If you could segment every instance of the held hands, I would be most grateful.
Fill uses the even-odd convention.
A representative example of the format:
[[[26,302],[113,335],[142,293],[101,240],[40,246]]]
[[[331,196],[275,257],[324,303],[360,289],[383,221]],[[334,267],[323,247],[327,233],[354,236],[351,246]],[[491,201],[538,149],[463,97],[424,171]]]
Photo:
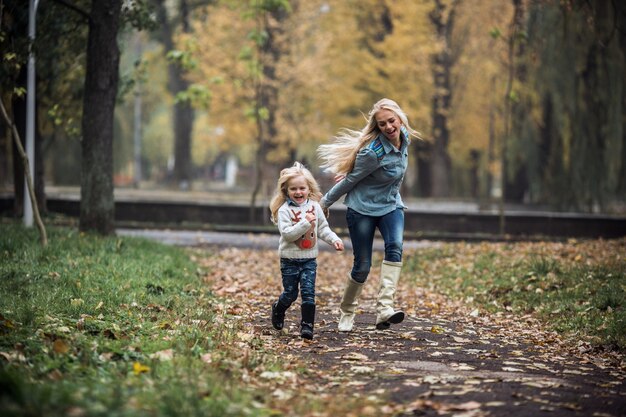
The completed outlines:
[[[333,245],[336,251],[343,251],[344,249],[344,245],[342,241],[340,240],[341,241],[334,242],[334,244]]]

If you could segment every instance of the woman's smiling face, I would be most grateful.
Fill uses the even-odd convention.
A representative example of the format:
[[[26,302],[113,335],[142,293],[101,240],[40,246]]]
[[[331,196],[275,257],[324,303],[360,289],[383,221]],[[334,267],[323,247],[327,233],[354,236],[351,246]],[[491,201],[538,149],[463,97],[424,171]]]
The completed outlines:
[[[400,138],[400,128],[402,124],[400,119],[393,111],[386,109],[382,109],[375,114],[375,118],[378,128],[389,141],[394,144],[399,144]]]
[[[304,203],[308,198],[310,191],[309,185],[304,176],[298,176],[293,178],[287,182],[287,194],[290,200],[294,202],[299,205]]]

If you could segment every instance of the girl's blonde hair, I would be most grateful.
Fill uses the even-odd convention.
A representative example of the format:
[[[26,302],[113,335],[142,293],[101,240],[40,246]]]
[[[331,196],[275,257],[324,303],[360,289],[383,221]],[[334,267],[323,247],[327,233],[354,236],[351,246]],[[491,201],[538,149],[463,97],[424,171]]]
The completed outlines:
[[[276,225],[278,220],[277,215],[279,209],[288,198],[288,185],[291,180],[298,177],[304,177],[308,185],[310,191],[309,195],[309,199],[319,202],[322,196],[319,185],[309,170],[302,164],[296,161],[292,167],[281,170],[274,196],[272,198],[269,206],[271,214],[271,221]]]
[[[410,136],[420,138],[419,133],[410,127],[407,116],[397,103],[391,99],[383,98],[374,104],[367,117],[367,125],[360,131],[348,129],[343,129],[338,135],[333,138],[333,143],[320,145],[318,148],[318,155],[323,162],[321,167],[337,175],[346,175],[353,170],[357,152],[367,145],[377,137],[381,132],[377,124],[375,117],[379,111],[385,109],[394,112],[400,119],[403,125],[407,130]]]

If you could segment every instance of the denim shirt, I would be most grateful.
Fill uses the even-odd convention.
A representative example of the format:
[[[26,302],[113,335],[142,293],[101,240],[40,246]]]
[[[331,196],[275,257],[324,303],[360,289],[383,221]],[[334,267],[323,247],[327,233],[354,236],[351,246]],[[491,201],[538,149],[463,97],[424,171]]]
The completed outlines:
[[[406,208],[400,195],[400,187],[408,165],[408,146],[410,142],[406,129],[402,128],[402,140],[400,150],[397,149],[381,134],[367,146],[358,151],[353,169],[346,177],[336,184],[325,194],[320,203],[323,208],[329,207],[343,195],[346,194],[344,205],[364,215],[375,216],[382,216],[391,212],[398,208]]]

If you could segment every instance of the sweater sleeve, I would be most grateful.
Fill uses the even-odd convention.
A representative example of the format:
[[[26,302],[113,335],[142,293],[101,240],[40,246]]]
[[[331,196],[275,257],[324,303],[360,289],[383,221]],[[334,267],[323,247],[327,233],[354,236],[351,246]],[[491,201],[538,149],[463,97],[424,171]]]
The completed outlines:
[[[306,233],[311,226],[310,222],[306,220],[306,218],[301,219],[298,223],[293,224],[290,216],[289,211],[286,207],[281,207],[278,212],[278,223],[277,225],[280,233],[284,240],[289,242],[293,242],[299,238]]]
[[[342,240],[332,231],[320,205],[315,202],[317,220],[318,224],[317,225],[318,230],[317,233],[319,239],[321,239],[330,245],[332,245],[337,242]]]
[[[333,186],[324,196],[320,202],[321,207],[326,208],[330,207],[333,204],[343,195],[352,190],[358,183],[360,181],[379,167],[378,158],[374,150],[368,148],[360,150],[357,154],[353,170],[347,174],[345,178]]]

